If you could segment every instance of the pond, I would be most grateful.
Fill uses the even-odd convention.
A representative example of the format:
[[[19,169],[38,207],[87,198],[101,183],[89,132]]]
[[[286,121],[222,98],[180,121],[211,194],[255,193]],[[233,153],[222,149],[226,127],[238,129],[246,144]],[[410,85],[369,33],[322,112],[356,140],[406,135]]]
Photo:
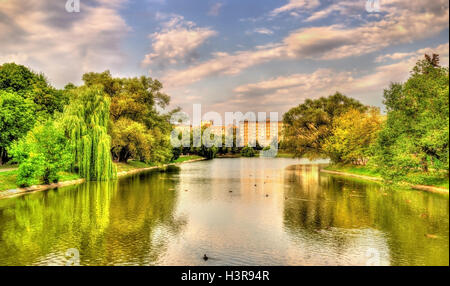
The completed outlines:
[[[79,265],[449,265],[449,196],[409,190],[388,190],[376,183],[321,173],[319,162],[282,158],[273,159],[253,158],[221,159],[184,164],[177,170],[165,173],[155,172],[135,175],[112,182],[97,182],[32,194],[0,201],[0,265],[64,265],[79,253]],[[205,253],[211,258],[207,261],[201,259]]]

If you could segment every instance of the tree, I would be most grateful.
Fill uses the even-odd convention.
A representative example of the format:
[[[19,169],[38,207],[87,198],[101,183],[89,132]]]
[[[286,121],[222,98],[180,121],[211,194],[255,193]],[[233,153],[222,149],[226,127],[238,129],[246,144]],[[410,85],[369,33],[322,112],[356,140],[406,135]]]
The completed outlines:
[[[9,157],[7,150],[13,141],[20,139],[24,135],[32,128],[35,122],[34,111],[35,113],[35,106],[33,102],[25,97],[25,99],[16,93],[12,92],[7,92],[0,90],[0,165],[8,161]]]
[[[37,124],[26,136],[12,145],[10,151],[14,159],[19,165],[17,180],[18,185],[23,186],[29,186],[36,183],[42,182],[48,184],[59,180],[58,172],[67,170],[72,162],[72,153],[70,149],[69,140],[65,137],[64,130],[50,120],[41,124]]]
[[[120,162],[126,162],[131,158],[135,158],[144,161],[150,160],[150,153],[153,140],[150,133],[144,125],[127,118],[122,118],[117,121],[112,123],[111,131],[112,143],[112,150],[113,158],[117,159]]]
[[[56,111],[62,111],[64,106],[67,102],[68,97],[64,92],[55,89],[49,85],[44,75],[35,73],[26,67],[12,63],[6,63],[0,66],[0,132],[0,165],[9,159],[9,157],[6,150],[14,140],[18,139],[29,131],[34,124],[36,118],[41,118],[48,119]]]
[[[13,92],[18,92],[24,94],[32,90],[34,84],[43,79],[43,78],[29,70],[27,67],[13,63],[6,63],[0,66],[0,90],[7,90]]]
[[[165,108],[169,103],[170,97],[161,92],[162,84],[158,81],[148,77],[122,78],[113,78],[108,70],[102,73],[88,73],[82,76],[86,86],[90,86],[101,85],[111,101],[110,112],[112,122],[109,131],[112,137],[112,148],[115,159],[122,161],[127,160],[134,157],[139,160],[155,162],[166,162],[172,158],[172,147],[170,143],[170,134],[172,127],[169,120],[171,115],[179,110],[174,110],[166,114],[160,114],[155,107]],[[129,128],[125,129],[133,133],[126,135],[123,130],[116,129],[122,127],[125,122],[139,128],[143,136],[139,136]]]
[[[198,148],[198,155],[210,160],[215,158],[218,152],[218,148],[216,146],[206,147],[206,146],[202,144],[202,146]]]
[[[445,171],[448,176],[449,164],[449,75],[448,68],[439,67],[439,57],[435,55],[432,57],[428,56],[423,60],[419,61],[413,69],[410,77],[404,84],[394,83],[384,93],[385,103],[387,110],[387,120],[378,138],[376,158],[379,167],[384,177],[389,180],[398,180],[410,173],[419,171],[426,172],[438,172]]]
[[[44,75],[36,73],[24,66],[13,63],[7,63],[0,66],[0,90],[17,93],[25,99],[31,99],[36,105],[35,112],[37,112],[37,116],[47,117],[57,111],[62,112],[64,105],[68,103],[68,97],[65,92],[54,88],[50,85]]]
[[[70,141],[73,152],[72,170],[77,172],[85,179],[91,181],[101,181],[110,179],[116,177],[116,169],[112,162],[111,151],[111,138],[107,132],[109,120],[110,99],[103,91],[102,87],[82,87],[72,90],[72,99],[69,105],[65,109],[60,119],[63,124],[66,134]]]
[[[283,145],[286,150],[293,153],[299,157],[307,157],[311,159],[329,156],[324,148],[324,144],[328,138],[332,135],[332,130],[333,122],[337,117],[351,109],[365,111],[367,108],[358,101],[354,99],[345,96],[338,92],[333,95],[326,98],[323,97],[316,100],[307,99],[304,103],[288,111],[283,117],[284,127]]]
[[[382,118],[378,108],[370,108],[366,113],[356,109],[351,109],[334,120],[332,130],[332,135],[325,140],[324,149],[334,163],[352,164],[359,165],[366,165],[369,159],[372,155],[373,146],[377,139],[378,133],[381,128],[382,122]]]

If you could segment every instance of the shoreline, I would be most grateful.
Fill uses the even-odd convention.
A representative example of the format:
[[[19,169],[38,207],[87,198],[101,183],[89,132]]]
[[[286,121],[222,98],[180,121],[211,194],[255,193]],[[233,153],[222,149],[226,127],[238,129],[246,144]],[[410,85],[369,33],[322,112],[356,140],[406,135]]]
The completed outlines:
[[[51,184],[47,185],[34,185],[29,187],[23,188],[19,188],[2,191],[0,191],[0,200],[19,196],[32,193],[53,189],[81,184],[87,181],[84,179],[77,179],[75,180],[65,181]],[[144,168],[139,168],[127,171],[117,172],[117,179],[127,176],[136,174],[152,170],[156,170],[170,166],[175,166],[187,163],[190,163],[207,160],[204,158],[200,158],[177,163],[172,163],[166,164],[159,166],[155,166]]]
[[[47,185],[35,185],[24,188],[18,188],[2,191],[0,191],[0,200],[37,192],[42,191],[76,185],[78,185],[86,182],[86,179],[75,179],[77,180],[72,180],[55,183]],[[182,162],[165,164],[160,166],[155,166],[143,168],[138,168],[127,171],[122,171],[117,173],[117,179],[128,176],[148,171],[161,169],[170,166],[175,166],[187,163],[190,163],[207,160],[204,158],[199,158]],[[352,177],[370,181],[381,182],[382,178],[364,175],[355,174],[347,172],[328,170],[321,168],[319,172],[334,175]],[[404,182],[402,183],[415,190],[425,191],[434,193],[449,194],[449,190],[443,187],[438,187],[422,185],[416,185]],[[231,158],[229,157],[221,157],[224,158]]]
[[[335,175],[345,176],[357,178],[372,181],[381,182],[382,178],[363,175],[360,175],[346,172],[338,171],[333,171],[324,169],[320,169],[320,172]],[[445,188],[441,187],[428,186],[424,185],[416,185],[404,182],[405,183],[402,183],[415,190],[427,191],[428,192],[444,194],[449,194],[449,190]]]

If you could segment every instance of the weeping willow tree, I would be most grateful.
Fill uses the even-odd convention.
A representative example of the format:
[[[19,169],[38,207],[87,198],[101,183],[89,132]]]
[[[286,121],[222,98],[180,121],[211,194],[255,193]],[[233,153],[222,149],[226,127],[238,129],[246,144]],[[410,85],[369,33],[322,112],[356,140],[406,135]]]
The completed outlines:
[[[81,87],[71,91],[72,95],[70,104],[65,108],[62,121],[65,127],[67,134],[71,141],[74,158],[72,166],[72,170],[80,174],[80,176],[89,181],[105,181],[116,177],[116,169],[112,161],[111,154],[111,139],[107,132],[109,117],[110,102],[109,97],[104,95],[103,89],[98,87]]]

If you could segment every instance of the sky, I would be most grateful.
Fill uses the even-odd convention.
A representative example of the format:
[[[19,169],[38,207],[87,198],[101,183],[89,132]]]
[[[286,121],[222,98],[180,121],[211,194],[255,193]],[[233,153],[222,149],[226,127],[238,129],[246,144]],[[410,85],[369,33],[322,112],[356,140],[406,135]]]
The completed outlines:
[[[149,76],[162,82],[165,91],[172,99],[170,108],[179,107],[191,114],[193,104],[202,104],[202,112],[277,112],[281,115],[308,98],[312,99],[330,95],[337,91],[360,100],[364,104],[382,107],[383,91],[392,82],[402,82],[406,80],[412,67],[426,53],[438,53],[441,57],[441,65],[449,66],[449,4],[447,0],[379,0],[379,9],[366,8],[367,0],[173,0],[80,0],[80,13],[68,13],[65,8],[67,0],[0,0],[0,63],[14,62],[28,66],[34,71],[44,73],[52,85],[61,88],[69,82],[80,84],[83,73],[110,70],[113,75],[119,77]]]

